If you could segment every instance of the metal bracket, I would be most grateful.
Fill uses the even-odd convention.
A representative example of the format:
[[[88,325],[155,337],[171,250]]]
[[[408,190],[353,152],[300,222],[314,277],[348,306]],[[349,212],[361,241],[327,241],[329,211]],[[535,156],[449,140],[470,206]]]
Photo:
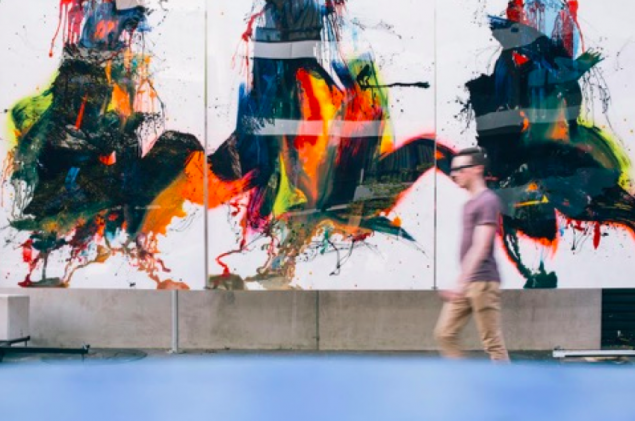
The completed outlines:
[[[1,340],[0,343],[0,347],[7,346],[11,346],[15,344],[22,343],[26,344],[24,345],[26,346],[30,340],[30,336],[26,336],[28,337],[19,338],[8,340]]]
[[[12,347],[10,344],[4,345],[6,341],[0,344],[0,361],[1,363],[5,355],[14,354],[64,354],[81,355],[83,360],[85,355],[90,351],[90,345],[85,345],[80,348],[58,348],[36,347]],[[18,342],[24,342],[23,340]]]
[[[553,351],[553,358],[561,359],[568,358],[596,357],[635,357],[635,350],[566,350],[559,348],[555,348]]]

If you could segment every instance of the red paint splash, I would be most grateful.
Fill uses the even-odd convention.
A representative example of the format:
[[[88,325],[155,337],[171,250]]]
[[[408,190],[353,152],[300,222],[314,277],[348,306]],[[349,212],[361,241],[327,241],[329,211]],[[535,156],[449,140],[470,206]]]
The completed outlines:
[[[305,106],[303,110],[303,118],[307,121],[322,121],[322,106],[313,88],[311,80],[311,75],[305,69],[300,69],[296,74],[296,78],[303,93],[303,99],[305,99]],[[316,145],[318,138],[317,136],[295,136],[294,143],[295,148],[300,149],[307,144],[312,146]]]
[[[524,9],[524,0],[513,0],[508,2],[508,6],[506,12],[507,19],[511,21],[516,22],[522,23],[526,22],[526,17]]]
[[[232,274],[227,264],[222,261],[222,259],[231,255],[243,252],[245,250],[247,239],[247,219],[246,214],[241,220],[241,229],[242,229],[240,245],[239,245],[238,249],[227,252],[220,255],[214,260],[223,268],[223,277],[228,277]],[[215,285],[216,287],[219,285]]]
[[[33,249],[32,247],[33,241],[30,239],[23,244],[22,245],[22,254],[23,262],[30,264],[33,260]]]
[[[85,96],[82,101],[78,115],[75,125],[75,127],[78,131],[81,127],[81,125],[83,118],[87,101],[87,96]]]
[[[51,43],[49,54],[49,57],[53,57],[53,51],[56,40],[63,26],[63,39],[64,45],[69,44],[75,44],[79,41],[81,32],[81,26],[84,16],[84,4],[86,0],[60,0],[59,17],[57,28]]]
[[[259,17],[263,16],[265,12],[265,8],[259,12],[253,15],[249,18],[247,28],[241,37],[243,41],[248,42],[250,41],[253,35],[254,26],[256,21]]]
[[[564,47],[573,58],[576,36],[579,35],[580,39],[582,53],[585,49],[583,35],[578,20],[578,12],[579,4],[577,0],[569,0],[564,6],[558,15],[558,19],[552,35],[553,38],[562,40]]]
[[[34,240],[30,239],[21,245],[22,249],[22,255],[23,261],[27,264],[29,268],[29,272],[25,277],[24,281],[18,283],[18,286],[23,287],[28,287],[32,285],[31,276],[37,265],[40,258],[39,254],[34,256],[33,247],[33,241]]]
[[[245,57],[244,62],[246,67],[244,68],[249,69],[250,64],[249,57],[249,42],[252,38],[255,24],[258,18],[264,15],[267,9],[263,8],[260,12],[256,13],[249,18],[247,27],[241,36],[242,41],[245,43]]]
[[[100,162],[107,166],[115,165],[116,161],[116,152],[113,151],[110,155],[106,155],[106,156],[103,155],[99,157]]]
[[[601,226],[599,223],[595,223],[594,226],[593,245],[595,249],[598,249],[601,239]]]

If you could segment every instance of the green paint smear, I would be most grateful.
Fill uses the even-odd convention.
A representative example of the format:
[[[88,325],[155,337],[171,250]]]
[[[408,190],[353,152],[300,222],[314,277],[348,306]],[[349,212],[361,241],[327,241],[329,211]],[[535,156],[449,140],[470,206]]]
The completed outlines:
[[[49,108],[52,104],[53,98],[52,90],[48,88],[41,94],[25,98],[17,102],[11,109],[8,126],[9,132],[9,138],[14,146],[35,124]]]
[[[632,163],[625,151],[623,144],[614,136],[606,131],[594,126],[590,122],[579,119],[579,125],[578,136],[571,139],[572,145],[584,145],[591,156],[605,168],[609,169],[613,169],[621,173],[618,181],[619,185],[627,191],[630,191]]]

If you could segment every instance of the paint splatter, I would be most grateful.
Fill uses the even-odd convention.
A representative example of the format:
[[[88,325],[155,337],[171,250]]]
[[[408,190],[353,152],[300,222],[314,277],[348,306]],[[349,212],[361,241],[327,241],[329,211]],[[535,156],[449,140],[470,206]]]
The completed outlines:
[[[620,141],[584,118],[584,83],[589,83],[588,74],[603,60],[599,54],[585,48],[577,17],[578,1],[559,2],[514,0],[509,2],[505,18],[490,16],[491,32],[502,48],[491,75],[482,75],[466,84],[470,97],[469,106],[476,118],[479,145],[487,150],[490,158],[489,179],[506,207],[503,223],[503,238],[507,253],[527,282],[526,288],[548,288],[557,286],[557,274],[545,270],[544,261],[534,270],[527,267],[522,258],[519,247],[519,238],[524,235],[543,245],[555,247],[559,234],[558,214],[590,226],[585,232],[592,237],[595,249],[600,246],[602,224],[617,224],[635,230],[635,198],[631,195],[629,175],[631,164]]]
[[[243,215],[244,235],[251,238],[265,236],[271,239],[267,259],[254,276],[246,279],[284,287],[294,280],[296,261],[330,250],[339,255],[335,275],[359,243],[375,233],[381,233],[415,241],[398,223],[386,217],[416,180],[435,165],[435,152],[442,167],[447,167],[452,151],[441,146],[435,149],[434,139],[422,136],[403,143],[397,148],[390,127],[388,88],[428,88],[426,82],[384,83],[371,52],[345,54],[338,46],[349,24],[345,1],[296,0],[283,2],[270,0],[249,22],[244,37],[254,44],[249,83],[241,87],[236,130],[210,157],[213,174],[223,181],[234,182],[251,177],[244,191],[248,198]],[[216,258],[226,276],[232,276],[223,260],[224,255]],[[250,241],[243,236],[240,247],[235,252],[241,252]],[[312,54],[307,54],[305,46],[311,45]],[[212,277],[218,284],[222,276]]]

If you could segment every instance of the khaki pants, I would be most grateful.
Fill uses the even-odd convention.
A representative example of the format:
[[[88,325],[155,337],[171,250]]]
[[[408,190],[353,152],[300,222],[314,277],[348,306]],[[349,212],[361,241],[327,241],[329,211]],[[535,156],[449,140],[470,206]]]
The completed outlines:
[[[508,361],[509,357],[504,342],[501,330],[500,314],[501,310],[500,299],[500,282],[480,281],[468,284],[465,297],[451,301],[445,302],[435,330],[435,337],[441,348],[441,354],[448,358],[461,358],[462,354],[458,338],[461,331],[468,321],[471,314],[473,313],[483,346],[493,361]]]

